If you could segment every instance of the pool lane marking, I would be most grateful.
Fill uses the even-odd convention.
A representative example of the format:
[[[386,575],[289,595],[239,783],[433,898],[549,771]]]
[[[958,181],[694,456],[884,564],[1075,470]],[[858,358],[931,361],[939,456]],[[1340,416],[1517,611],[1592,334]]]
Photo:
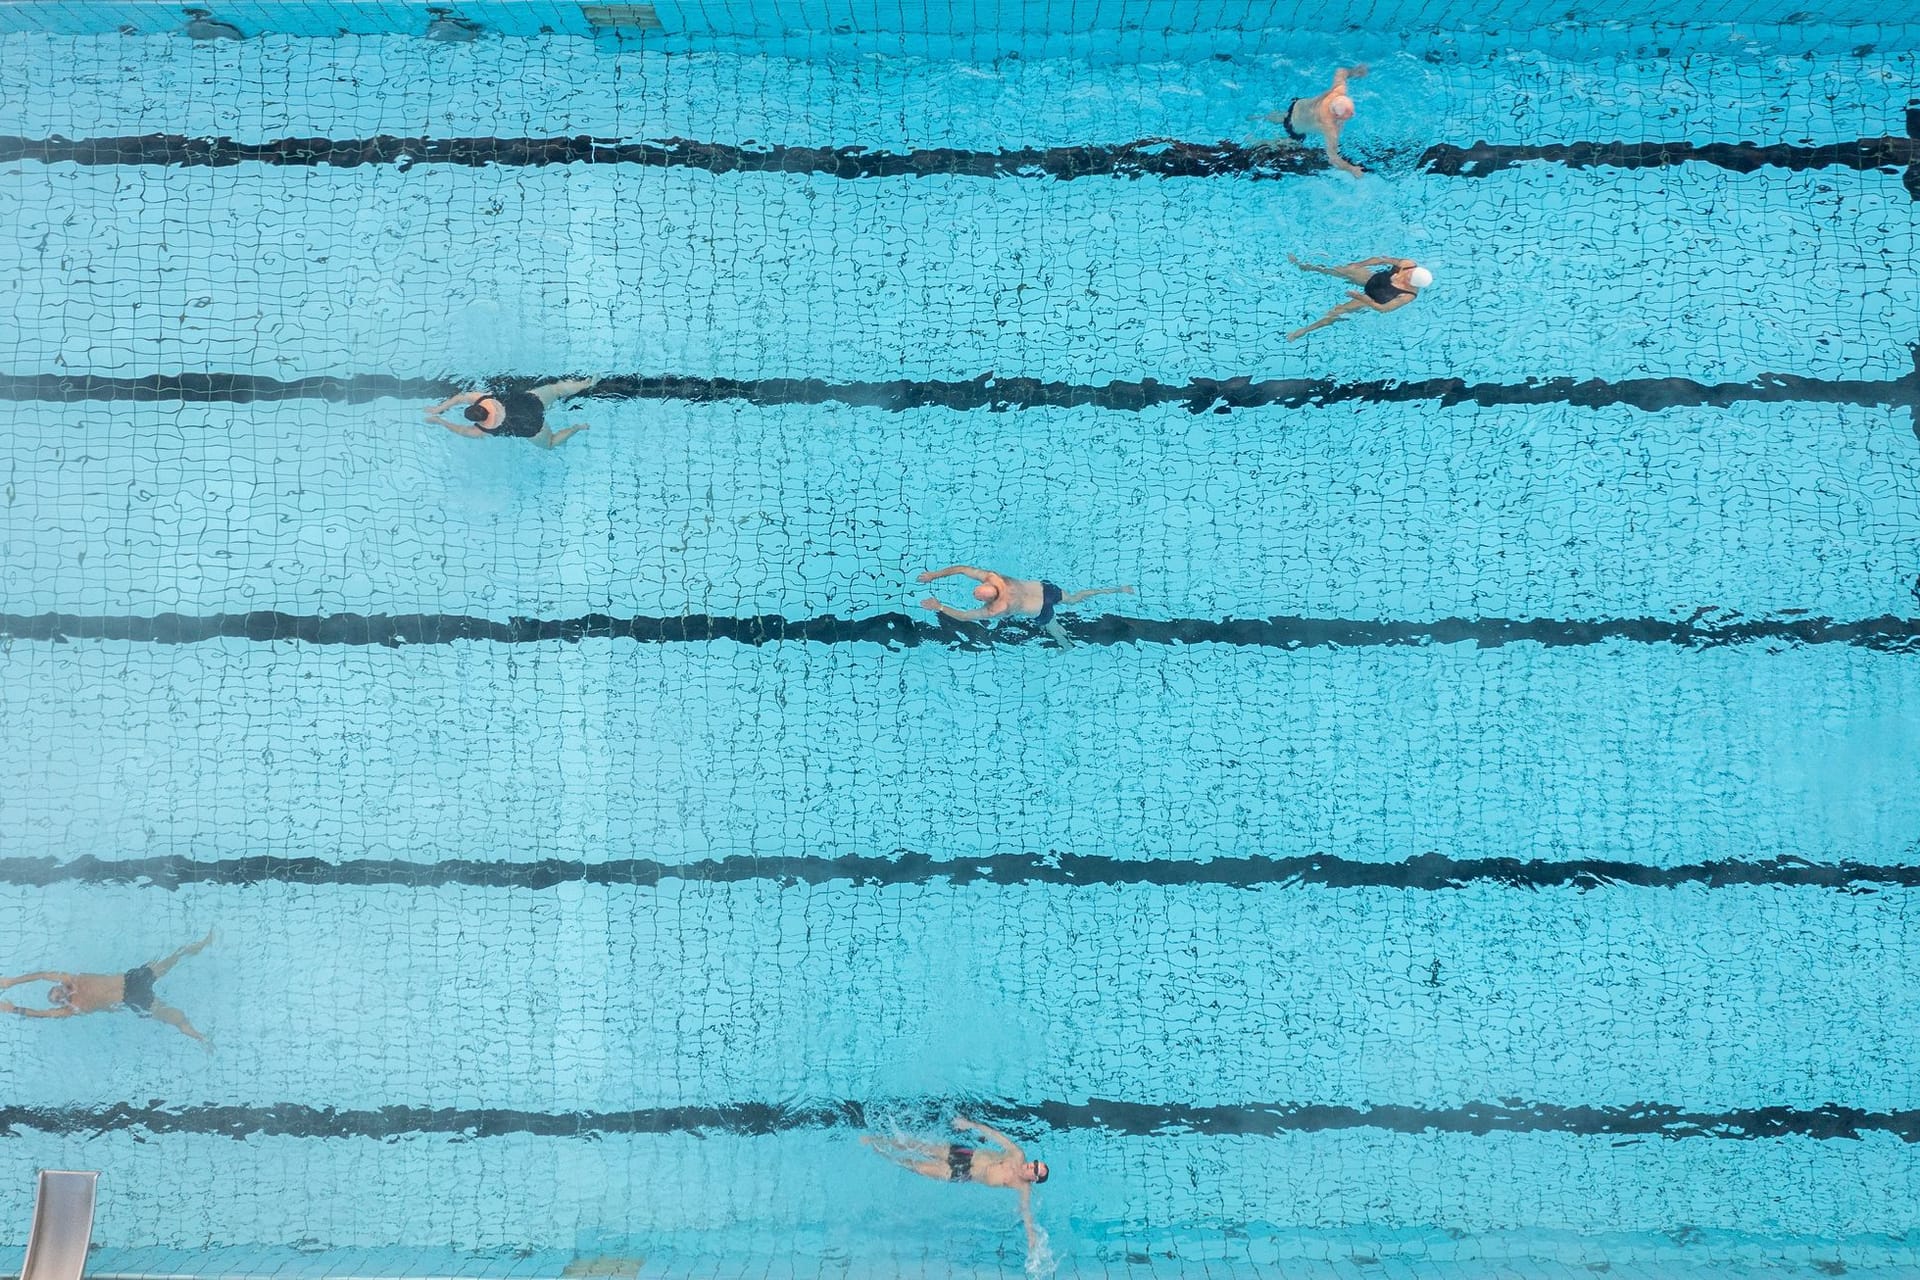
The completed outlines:
[[[1328,854],[1287,857],[1255,855],[1186,860],[1129,858],[1075,853],[1005,853],[949,859],[904,850],[885,855],[734,856],[677,863],[637,858],[513,861],[458,859],[423,862],[392,859],[326,859],[267,855],[214,859],[169,855],[119,859],[0,858],[0,884],[39,888],[60,884],[127,885],[173,890],[188,886],[248,887],[263,884],[427,889],[452,886],[537,891],[568,885],[652,888],[664,883],[739,884],[766,881],[789,887],[848,883],[867,886],[1013,885],[1260,888],[1279,887],[1452,891],[1483,884],[1522,890],[1705,887],[1817,888],[1864,894],[1886,889],[1920,888],[1920,866],[1846,861],[1822,863],[1799,858],[1736,859],[1658,866],[1609,859],[1453,858],[1430,852],[1394,862],[1361,861]]]
[[[440,1108],[400,1105],[365,1110],[283,1103],[262,1106],[131,1104],[78,1107],[0,1106],[0,1134],[17,1137],[22,1130],[90,1137],[115,1131],[138,1135],[193,1134],[241,1139],[264,1137],[387,1139],[427,1134],[470,1140],[516,1135],[567,1138],[676,1134],[762,1136],[801,1131],[880,1128],[917,1121],[933,1126],[956,1105],[989,1123],[1025,1131],[1088,1132],[1109,1137],[1251,1136],[1358,1130],[1414,1134],[1556,1133],[1595,1137],[1756,1140],[1790,1137],[1855,1140],[1882,1132],[1907,1143],[1920,1142],[1920,1110],[1874,1110],[1828,1103],[1817,1107],[1777,1106],[1704,1111],[1646,1102],[1615,1106],[1472,1102],[1454,1108],[1298,1103],[1203,1105],[1114,1101],[944,1104],[918,1099],[867,1103],[843,1101],[793,1105],[753,1102],[556,1113],[504,1108]]]
[[[1301,147],[1152,138],[1116,143],[999,149],[923,148],[899,152],[858,147],[752,146],[672,138],[628,141],[592,136],[437,138],[385,135],[356,139],[288,138],[248,143],[222,137],[149,134],[96,138],[0,136],[0,163],[31,161],[99,166],[225,167],[248,163],[300,167],[393,166],[402,171],[417,165],[534,167],[579,164],[701,169],[713,173],[813,174],[848,180],[904,177],[1047,178],[1065,180],[1096,176],[1182,178],[1237,176],[1259,179],[1323,172],[1329,167],[1323,154]],[[1438,176],[1477,178],[1527,164],[1636,169],[1701,163],[1744,174],[1770,167],[1796,171],[1828,168],[1905,170],[1906,188],[1920,200],[1920,145],[1909,110],[1908,134],[1811,145],[1745,142],[1578,142],[1541,144],[1437,144],[1417,153],[1399,150],[1362,158],[1379,167],[1405,163]]]
[[[472,642],[502,644],[577,643],[591,639],[626,640],[644,644],[709,643],[724,640],[751,646],[787,643],[874,644],[897,648],[931,645],[959,650],[1060,643],[1026,619],[988,625],[891,612],[854,618],[714,615],[628,616],[594,613],[565,618],[489,618],[455,614],[309,615],[256,611],[235,614],[123,616],[58,613],[0,614],[0,640],[61,643],[82,640],[172,645],[227,639],[329,645],[398,647]],[[1702,609],[1691,618],[1515,619],[1492,617],[1406,621],[1284,617],[1213,620],[1062,615],[1058,620],[1072,641],[1092,645],[1222,645],[1283,650],[1470,644],[1484,650],[1525,642],[1550,648],[1595,646],[1616,642],[1667,645],[1697,651],[1760,643],[1795,646],[1834,644],[1900,655],[1920,651],[1920,618],[1890,615],[1847,621],[1804,615],[1709,619]]]
[[[613,375],[604,378],[585,399],[815,406],[833,404],[898,412],[922,409],[1013,411],[1088,407],[1129,412],[1176,405],[1195,415],[1265,407],[1306,408],[1348,403],[1525,406],[1556,404],[1599,409],[1622,405],[1650,412],[1685,407],[1725,408],[1740,403],[1810,403],[1909,408],[1920,436],[1920,344],[1911,348],[1914,371],[1889,379],[1828,379],[1766,372],[1746,382],[1707,383],[1684,377],[1607,379],[1557,377],[1513,383],[1468,382],[1461,377],[1343,382],[1327,378],[1196,378],[1173,384],[1152,379],[1083,383],[981,374],[973,378],[836,382],[814,378],[732,378],[683,375]],[[388,399],[430,401],[467,388],[443,379],[369,375],[315,376],[283,380],[249,373],[183,373],[128,377],[75,374],[0,374],[0,401],[250,403],[312,399],[362,405]],[[502,385],[538,385],[551,377],[500,379]]]

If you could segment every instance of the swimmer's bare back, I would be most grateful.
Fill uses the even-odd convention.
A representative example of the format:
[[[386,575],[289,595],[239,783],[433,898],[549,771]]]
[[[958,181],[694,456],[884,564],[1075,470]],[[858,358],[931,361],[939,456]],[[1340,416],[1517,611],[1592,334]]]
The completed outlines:
[[[1330,87],[1318,95],[1295,100],[1284,113],[1275,113],[1273,118],[1283,125],[1294,140],[1304,142],[1308,133],[1320,134],[1329,164],[1356,178],[1363,177],[1365,170],[1345,158],[1338,149],[1341,130],[1353,119],[1355,108],[1347,86],[1349,78],[1360,78],[1368,75],[1368,67],[1361,65],[1337,69]]]

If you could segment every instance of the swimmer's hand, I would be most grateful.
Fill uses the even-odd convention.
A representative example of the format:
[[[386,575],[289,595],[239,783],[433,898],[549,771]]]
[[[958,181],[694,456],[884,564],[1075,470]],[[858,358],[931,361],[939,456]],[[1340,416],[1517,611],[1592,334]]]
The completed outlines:
[[[916,576],[916,581],[923,584],[935,580],[937,575],[930,571],[925,571]]]
[[[1365,64],[1358,64],[1348,69],[1348,75],[1353,78],[1360,78],[1369,75],[1369,67]]]
[[[931,597],[927,597],[921,601],[921,607],[936,612],[940,611],[941,603],[937,598]]]
[[[18,1007],[9,1001],[0,1001],[0,1013],[14,1013],[18,1012]]]

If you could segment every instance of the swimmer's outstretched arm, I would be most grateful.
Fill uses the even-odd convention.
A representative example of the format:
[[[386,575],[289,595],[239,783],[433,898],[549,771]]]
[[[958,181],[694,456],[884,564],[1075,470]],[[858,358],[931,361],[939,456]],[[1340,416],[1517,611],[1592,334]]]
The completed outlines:
[[[956,1129],[973,1131],[997,1145],[1003,1150],[1012,1154],[1018,1159],[1023,1158],[1024,1154],[1019,1146],[1005,1134],[992,1127],[957,1115],[952,1122]]]
[[[1323,133],[1324,148],[1329,164],[1356,178],[1363,177],[1366,171],[1361,167],[1347,160],[1338,150],[1338,137],[1341,127],[1340,123],[1336,122]]]
[[[74,1016],[79,1012],[70,1006],[43,1009],[37,1008],[22,1008],[6,1001],[0,1001],[0,1013],[10,1013],[25,1017],[36,1018],[64,1018]]]
[[[1031,1210],[1031,1187],[1023,1184],[1018,1190],[1020,1211],[1024,1226],[1029,1254],[1036,1252],[1039,1246],[1038,1230]]]
[[[463,436],[478,438],[489,434],[470,424],[451,422],[440,415],[456,404],[473,404],[484,398],[481,392],[466,392],[450,397],[442,402],[423,411],[426,420]]]
[[[477,392],[465,392],[453,395],[425,411],[426,416],[432,417],[443,413],[450,408],[457,404],[472,404],[483,398],[483,393]]]
[[[932,597],[928,597],[921,602],[922,607],[958,621],[970,622],[983,620],[989,617],[998,616],[997,611],[990,609],[980,609],[962,610],[956,609]]]
[[[987,576],[986,572],[972,566],[956,565],[941,570],[924,572],[917,576],[917,582],[926,583],[957,574],[963,574],[977,581],[985,581]]]
[[[73,975],[55,971],[39,971],[14,977],[0,978],[0,989],[4,989],[27,982],[44,981],[70,983],[74,980]]]

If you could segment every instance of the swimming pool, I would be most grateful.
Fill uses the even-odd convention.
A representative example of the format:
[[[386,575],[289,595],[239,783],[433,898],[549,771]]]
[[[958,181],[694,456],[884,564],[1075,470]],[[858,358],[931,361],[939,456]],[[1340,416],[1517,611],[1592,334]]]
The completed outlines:
[[[103,1170],[96,1273],[322,1275],[1148,1275],[1809,1274],[1917,1269],[1920,914],[1920,382],[1913,92],[1920,14],[1870,27],[1478,24],[1330,35],[1257,14],[1074,35],[1072,20],[938,39],[913,27],[678,36],[515,32],[507,6],[464,8],[492,30],[469,43],[379,33],[377,5],[219,11],[246,39],[191,42],[146,6],[97,6],[55,31],[0,14],[0,272],[8,321],[0,348],[0,968],[121,972],[219,930],[157,986],[217,1047],[126,1016],[0,1024],[0,1219],[25,1224],[34,1167]],[[999,1124],[1055,1170],[1034,1198],[1049,1257],[1028,1258],[1008,1193],[911,1177],[858,1146],[864,1132],[940,1134],[956,1112]],[[935,625],[914,575],[956,562],[1137,593],[1068,608],[1068,648],[1027,624]],[[552,419],[593,425],[560,450],[460,438],[421,422],[420,407],[493,377],[606,379]],[[1357,60],[1359,183],[1260,142],[1270,113]],[[1438,276],[1415,306],[1283,340],[1342,296],[1287,258],[1410,254]]]

